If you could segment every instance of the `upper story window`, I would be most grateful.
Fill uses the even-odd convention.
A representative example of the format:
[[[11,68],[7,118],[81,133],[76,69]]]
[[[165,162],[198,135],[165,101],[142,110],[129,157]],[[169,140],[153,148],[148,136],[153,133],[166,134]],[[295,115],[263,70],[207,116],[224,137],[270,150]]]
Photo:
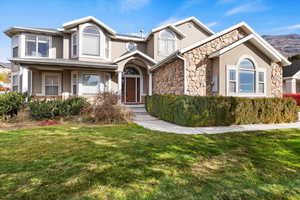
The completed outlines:
[[[94,56],[100,56],[100,33],[99,29],[95,26],[88,26],[83,29],[82,44],[83,44],[82,53],[83,55]]]
[[[167,29],[163,30],[159,33],[159,55],[164,57],[168,56],[175,51],[176,47],[176,38],[175,34],[171,31]]]
[[[19,57],[19,36],[14,36],[12,39],[12,57],[17,58],[15,57]]]
[[[49,57],[50,41],[50,37],[46,36],[27,35],[25,37],[25,56],[36,57]]]
[[[72,36],[72,55],[73,57],[78,56],[78,34],[76,33],[75,32]]]

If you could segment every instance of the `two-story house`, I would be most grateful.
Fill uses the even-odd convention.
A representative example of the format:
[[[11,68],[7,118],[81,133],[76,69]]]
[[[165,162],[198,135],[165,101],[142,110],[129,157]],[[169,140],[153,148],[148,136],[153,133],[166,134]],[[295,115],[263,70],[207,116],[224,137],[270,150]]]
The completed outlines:
[[[76,96],[92,97],[101,92],[108,91],[117,92],[121,97],[122,103],[142,103],[145,95],[158,94],[212,95],[235,96],[264,96],[269,97],[282,95],[282,67],[291,63],[256,33],[245,23],[238,24],[216,34],[197,19],[193,17],[155,28],[145,37],[120,34],[99,20],[93,17],[86,17],[63,24],[62,28],[54,29],[15,27],[7,29],[4,33],[11,38],[12,87],[13,91],[26,92],[33,95],[44,97],[54,96],[65,98]]]

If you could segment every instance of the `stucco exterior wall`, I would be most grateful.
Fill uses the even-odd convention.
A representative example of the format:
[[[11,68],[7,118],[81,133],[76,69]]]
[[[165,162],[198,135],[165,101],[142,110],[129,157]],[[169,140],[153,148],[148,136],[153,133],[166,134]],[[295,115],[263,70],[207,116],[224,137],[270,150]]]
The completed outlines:
[[[153,93],[156,94],[173,94],[180,95],[184,94],[184,64],[182,60],[176,60],[174,61],[169,63],[163,66],[162,66],[155,71],[154,71],[152,76],[153,78]]]
[[[189,46],[194,43],[198,41],[203,40],[209,37],[208,33],[201,29],[193,22],[189,22],[176,26],[176,28],[177,28],[186,35],[186,37],[180,40],[178,40],[178,47],[180,48],[184,48]]]
[[[129,41],[115,40],[111,40],[111,55],[112,59],[115,59],[125,54],[126,53],[128,53],[127,47],[127,43],[131,42]],[[141,42],[133,42],[137,44],[137,49],[142,52],[144,53],[148,53],[146,51],[146,44]]]
[[[242,44],[220,56],[220,71],[219,76],[220,74],[219,89],[220,87],[219,93],[220,95],[225,96],[227,95],[227,83],[226,79],[227,73],[227,66],[229,65],[233,66],[234,65],[238,70],[239,60],[244,56],[249,57],[252,59],[256,66],[255,66],[257,71],[266,69],[266,95],[268,96],[272,96],[271,87],[271,63],[270,59],[268,59],[266,55],[251,44],[251,43],[247,42],[247,43]]]

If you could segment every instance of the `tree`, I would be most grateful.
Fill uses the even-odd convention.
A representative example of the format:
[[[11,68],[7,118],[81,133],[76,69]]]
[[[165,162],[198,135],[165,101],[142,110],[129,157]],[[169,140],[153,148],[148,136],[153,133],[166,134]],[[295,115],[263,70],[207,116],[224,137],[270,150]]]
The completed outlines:
[[[300,60],[300,54],[296,55],[295,55],[288,58],[288,60],[292,62],[298,60]]]
[[[9,83],[10,82],[9,77],[7,73],[0,73],[0,82]]]

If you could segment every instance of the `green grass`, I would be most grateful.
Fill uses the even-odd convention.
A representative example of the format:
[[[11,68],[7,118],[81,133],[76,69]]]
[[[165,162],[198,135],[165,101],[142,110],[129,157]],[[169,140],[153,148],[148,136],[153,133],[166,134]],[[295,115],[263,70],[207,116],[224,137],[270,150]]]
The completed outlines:
[[[172,199],[196,200],[200,199],[207,200],[240,200],[267,199],[271,200],[300,199],[300,130],[295,129],[276,131],[244,133],[237,133],[218,135],[179,135],[150,131],[134,125],[126,125],[122,126],[98,127],[78,126],[71,127],[57,126],[26,129],[15,131],[0,131],[0,199],[25,200],[60,200],[70,199],[75,200],[109,199],[158,200]]]

